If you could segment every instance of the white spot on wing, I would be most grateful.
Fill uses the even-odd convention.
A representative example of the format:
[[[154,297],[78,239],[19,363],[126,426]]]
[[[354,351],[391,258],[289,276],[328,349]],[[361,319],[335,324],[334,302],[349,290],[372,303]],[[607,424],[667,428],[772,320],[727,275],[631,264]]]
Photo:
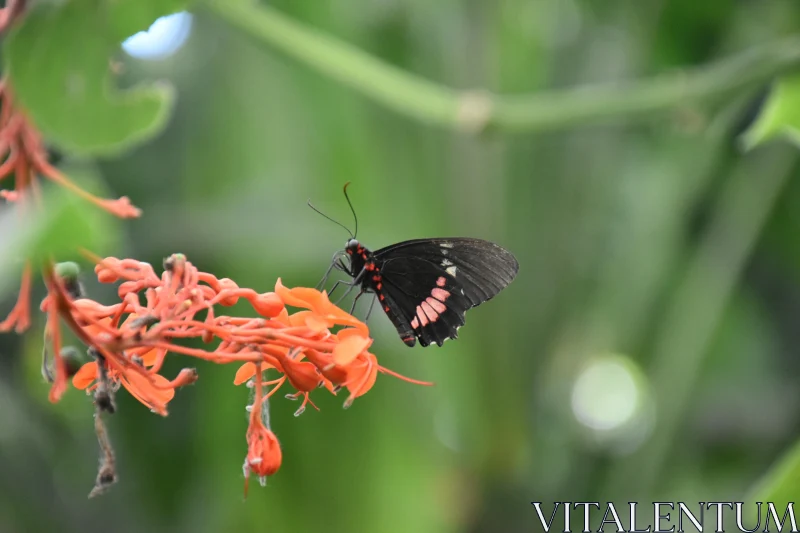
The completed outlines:
[[[453,266],[454,263],[447,259],[444,259],[441,264],[441,266],[446,267]]]
[[[446,272],[452,276],[454,278],[456,277],[457,269],[457,267],[455,266],[451,266],[447,268],[446,267]]]
[[[449,242],[444,242],[440,244],[440,247],[443,248],[451,249],[453,248],[453,244]]]

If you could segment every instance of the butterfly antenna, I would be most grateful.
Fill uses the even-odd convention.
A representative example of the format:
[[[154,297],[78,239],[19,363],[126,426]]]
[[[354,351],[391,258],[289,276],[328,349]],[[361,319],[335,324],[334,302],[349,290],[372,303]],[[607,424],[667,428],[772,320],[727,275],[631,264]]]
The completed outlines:
[[[348,181],[344,186],[343,191],[349,206],[354,217],[355,225],[355,232],[353,236],[354,240],[356,238],[358,230],[358,221],[355,210],[349,197],[347,193],[347,187],[351,184]]]
[[[311,203],[309,198],[307,203],[309,207],[322,216],[327,219],[343,228],[350,234],[352,238],[355,238],[354,234],[345,226],[322,212],[318,209]]]

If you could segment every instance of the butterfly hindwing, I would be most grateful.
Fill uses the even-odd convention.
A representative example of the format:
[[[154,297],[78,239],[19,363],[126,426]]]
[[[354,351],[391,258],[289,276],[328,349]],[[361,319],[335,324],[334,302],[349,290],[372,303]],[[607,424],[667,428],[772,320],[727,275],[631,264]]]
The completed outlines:
[[[464,324],[464,314],[472,305],[453,278],[442,269],[436,269],[428,262],[419,258],[410,258],[406,261],[388,263],[381,269],[382,285],[378,298],[384,296],[383,304],[390,309],[387,313],[406,344],[413,346],[417,338],[424,347],[433,343],[440,345],[447,339],[456,337],[458,328]]]
[[[441,346],[445,340],[457,337],[457,331],[465,322],[465,311],[492,298],[513,280],[518,270],[518,263],[512,254],[498,245],[477,239],[448,238],[407,241],[374,252],[374,261],[382,282],[379,287],[371,287],[381,299],[384,309],[406,344],[413,347],[416,338],[424,346],[434,343]]]

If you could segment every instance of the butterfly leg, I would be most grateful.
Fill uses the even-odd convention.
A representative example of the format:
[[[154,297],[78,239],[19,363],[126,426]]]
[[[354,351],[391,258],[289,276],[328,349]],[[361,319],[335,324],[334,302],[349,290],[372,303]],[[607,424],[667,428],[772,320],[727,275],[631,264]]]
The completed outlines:
[[[361,280],[364,276],[366,269],[362,269],[360,273],[350,282],[346,282],[341,280],[337,281],[333,288],[328,295],[330,295],[340,283],[348,286],[344,293],[334,304],[337,305],[348,295],[357,287],[360,286]]]
[[[364,320],[364,323],[367,323],[371,315],[374,305],[377,300],[377,295],[373,295],[372,301],[371,302]]]
[[[333,294],[333,292],[337,289],[339,285],[344,285],[350,287],[347,292],[352,289],[352,287],[356,285],[355,281],[351,281],[337,280],[333,287],[332,288],[328,293],[329,297]]]
[[[354,299],[350,310],[350,313],[352,316],[354,312],[357,304],[358,299],[364,294],[363,290],[356,295]]]
[[[325,274],[321,280],[316,287],[317,290],[321,290],[329,278],[331,273],[333,269],[340,264],[336,262],[342,255],[342,251],[337,251],[332,258],[330,265]]]

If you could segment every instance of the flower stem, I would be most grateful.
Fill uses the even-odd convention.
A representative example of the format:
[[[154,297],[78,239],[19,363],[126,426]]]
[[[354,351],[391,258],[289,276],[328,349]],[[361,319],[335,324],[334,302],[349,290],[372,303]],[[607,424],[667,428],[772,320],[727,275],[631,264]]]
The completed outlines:
[[[671,73],[637,81],[586,85],[569,89],[517,95],[498,95],[483,91],[462,91],[435,83],[390,65],[359,49],[297,22],[266,5],[251,2],[224,0],[204,0],[205,7],[230,24],[264,44],[271,46],[397,112],[420,121],[460,131],[479,132],[488,129],[515,132],[554,130],[615,119],[647,117],[679,106],[715,101],[762,84],[800,64],[800,38],[794,36],[759,47],[699,68]]]

